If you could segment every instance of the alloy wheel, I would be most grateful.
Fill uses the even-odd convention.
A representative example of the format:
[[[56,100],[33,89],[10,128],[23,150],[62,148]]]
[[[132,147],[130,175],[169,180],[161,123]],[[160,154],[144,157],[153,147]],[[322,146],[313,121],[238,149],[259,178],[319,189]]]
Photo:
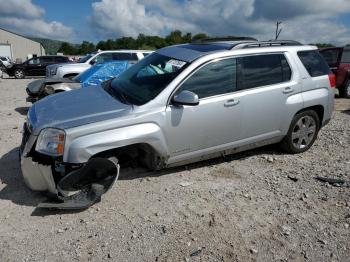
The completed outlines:
[[[309,116],[302,116],[296,123],[293,129],[292,136],[292,142],[294,147],[300,149],[302,149],[306,147],[312,142],[314,137],[316,134],[316,122],[313,117]]]
[[[22,70],[16,70],[15,73],[15,77],[18,78],[23,78],[24,76],[24,74]]]

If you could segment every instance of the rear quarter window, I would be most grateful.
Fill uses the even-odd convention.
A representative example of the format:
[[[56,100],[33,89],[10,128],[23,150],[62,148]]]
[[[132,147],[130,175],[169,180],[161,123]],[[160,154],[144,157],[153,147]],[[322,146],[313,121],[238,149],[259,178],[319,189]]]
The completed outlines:
[[[341,62],[344,63],[350,63],[350,49],[344,49],[342,55]]]
[[[310,75],[312,77],[316,77],[324,75],[329,75],[330,71],[328,64],[326,63],[324,59],[317,50],[312,50],[310,51],[300,51],[299,50],[298,55],[302,63]]]

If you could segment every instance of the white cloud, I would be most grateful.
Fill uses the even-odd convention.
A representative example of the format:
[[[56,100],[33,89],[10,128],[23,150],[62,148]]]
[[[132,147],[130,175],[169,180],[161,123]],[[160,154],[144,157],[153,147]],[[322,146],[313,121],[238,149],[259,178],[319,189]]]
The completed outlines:
[[[98,33],[103,37],[128,36],[136,36],[140,33],[155,35],[162,33],[169,28],[180,28],[188,30],[194,30],[195,26],[177,19],[173,19],[169,16],[165,16],[157,12],[153,12],[152,10],[147,10],[144,4],[137,0],[104,0],[101,2],[92,3],[92,11],[93,9],[91,20],[92,24]]]
[[[91,24],[99,39],[103,39],[107,37],[114,38],[124,36],[136,36],[140,33],[155,35],[164,35],[175,28],[185,32],[197,33],[202,32],[212,35],[245,35],[254,36],[260,39],[271,39],[274,35],[275,24],[277,20],[283,21],[283,30],[280,38],[299,40],[305,42],[330,42],[338,44],[344,44],[350,41],[350,31],[340,22],[335,18],[339,15],[350,12],[350,0],[318,0],[316,4],[314,1],[294,0],[214,0],[208,1],[198,0],[102,0],[92,4]]]
[[[0,4],[1,8],[0,11],[1,15],[5,15],[20,18],[29,18],[27,19],[33,18],[37,19],[42,17],[44,15],[45,11],[41,8],[35,5],[30,1],[32,0],[0,0]]]
[[[0,0],[0,27],[5,29],[10,30],[23,35],[56,39],[66,40],[70,40],[73,34],[73,30],[71,28],[64,25],[60,22],[54,21],[47,22],[44,19],[45,10],[38,6],[33,4],[30,0]]]

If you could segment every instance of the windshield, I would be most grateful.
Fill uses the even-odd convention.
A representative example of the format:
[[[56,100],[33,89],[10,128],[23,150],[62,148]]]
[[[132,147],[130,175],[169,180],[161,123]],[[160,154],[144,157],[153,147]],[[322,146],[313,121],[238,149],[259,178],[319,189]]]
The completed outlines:
[[[142,105],[153,99],[174,79],[180,74],[187,65],[186,62],[175,59],[155,53],[153,53],[142,60],[127,70],[111,82],[111,88],[114,93],[120,93],[129,103],[137,105]]]
[[[94,54],[89,54],[84,57],[80,58],[78,62],[80,63],[84,63],[88,61]]]

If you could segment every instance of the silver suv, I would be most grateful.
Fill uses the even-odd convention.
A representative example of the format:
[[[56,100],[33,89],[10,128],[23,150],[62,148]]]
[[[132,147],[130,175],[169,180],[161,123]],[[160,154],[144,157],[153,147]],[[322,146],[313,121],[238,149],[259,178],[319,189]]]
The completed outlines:
[[[320,129],[330,121],[333,109],[335,80],[329,68],[315,47],[302,45],[296,42],[252,42],[218,42],[203,44],[187,44],[163,48],[148,56],[111,81],[104,82],[101,87],[86,88],[51,96],[34,104],[29,111],[24,130],[21,148],[21,166],[24,179],[32,190],[48,191],[57,197],[59,201],[42,203],[39,207],[54,208],[86,208],[100,200],[102,194],[110,188],[119,175],[119,166],[138,165],[154,170],[176,166],[233,153],[278,142],[287,153],[300,153],[309,149],[314,142]]]
[[[78,63],[74,63],[56,64],[47,66],[46,71],[46,78],[72,78],[77,75],[81,73],[91,67],[92,65],[109,61],[123,61],[136,62],[140,60],[151,53],[153,51],[143,50],[114,50],[110,51],[101,51],[92,53],[80,59]]]

